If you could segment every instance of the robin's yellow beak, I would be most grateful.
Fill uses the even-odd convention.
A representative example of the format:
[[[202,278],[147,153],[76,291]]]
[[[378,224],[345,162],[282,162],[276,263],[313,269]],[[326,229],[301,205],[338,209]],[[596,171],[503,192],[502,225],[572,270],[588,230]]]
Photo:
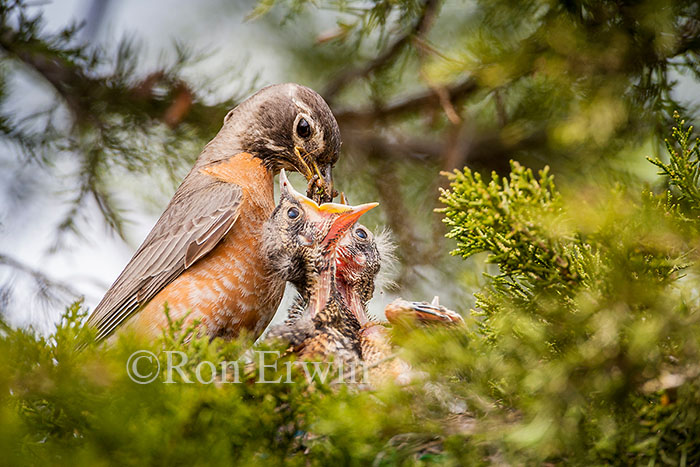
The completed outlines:
[[[296,191],[287,178],[285,170],[283,168],[280,173],[280,192],[284,195],[296,200],[300,204],[313,212],[329,214],[337,214],[347,211],[352,207],[341,204],[329,202],[320,204],[316,201]]]
[[[307,162],[305,157],[307,154],[304,149],[298,146],[294,146],[294,153],[296,157],[295,165],[304,176],[307,180],[311,180],[315,174],[317,174],[318,170],[317,166],[311,160]]]

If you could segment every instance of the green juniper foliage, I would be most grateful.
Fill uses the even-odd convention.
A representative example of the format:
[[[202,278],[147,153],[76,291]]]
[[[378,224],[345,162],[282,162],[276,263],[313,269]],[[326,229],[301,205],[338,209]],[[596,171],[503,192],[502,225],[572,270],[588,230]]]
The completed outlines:
[[[692,141],[693,126],[684,127],[685,121],[674,111],[674,118],[678,126],[673,128],[674,145],[667,138],[665,142],[670,158],[669,163],[665,163],[657,158],[649,158],[648,160],[660,169],[659,175],[665,176],[672,190],[668,191],[669,196],[667,206],[670,210],[675,210],[677,215],[685,214],[684,218],[691,223],[697,223],[700,219],[700,145],[697,140]]]
[[[334,2],[263,0],[256,9],[233,2],[204,4],[183,28],[173,23],[152,24],[163,31],[177,30],[182,43],[203,43],[205,54],[194,54],[178,44],[157,66],[142,63],[143,52],[161,47],[137,37],[87,44],[78,25],[55,25],[43,16],[43,2],[0,0],[0,138],[9,149],[1,160],[8,180],[0,223],[12,227],[13,213],[42,203],[32,193],[64,199],[66,207],[55,227],[61,238],[81,235],[95,205],[108,226],[128,237],[126,207],[157,195],[152,184],[165,169],[174,187],[233,105],[274,78],[266,73],[256,82],[254,68],[236,58],[225,75],[195,64],[213,48],[238,48],[209,27],[213,42],[194,37],[197,24],[231,27],[249,15],[252,31],[243,48],[280,66],[278,78],[310,85],[327,99],[343,131],[343,152],[335,172],[338,185],[356,201],[379,200],[383,208],[370,213],[370,223],[389,224],[398,239],[401,295],[421,298],[438,286],[443,303],[464,312],[469,325],[464,330],[395,330],[402,356],[430,381],[370,392],[340,385],[308,384],[294,372],[295,384],[254,384],[254,373],[241,373],[241,384],[172,383],[135,384],[125,373],[127,358],[136,349],[151,349],[166,366],[168,350],[185,353],[184,380],[212,377],[203,361],[236,360],[249,343],[195,340],[175,322],[159,342],[144,343],[125,335],[108,349],[90,344],[90,332],[81,328],[83,309],[74,304],[52,337],[2,325],[0,332],[0,447],[6,464],[183,463],[413,464],[556,463],[585,465],[611,463],[700,465],[698,442],[698,229],[698,145],[680,116],[669,142],[669,159],[652,158],[660,172],[659,185],[644,186],[624,173],[643,146],[652,154],[667,131],[670,109],[698,118],[691,90],[699,81],[700,9],[694,0],[524,2],[513,0],[346,0]],[[33,277],[42,293],[62,287],[3,250],[0,266]],[[489,264],[473,308],[456,300],[474,292],[465,270],[485,256]],[[431,218],[437,186],[448,187],[439,171],[470,166],[454,172],[439,215]],[[0,283],[0,313],[11,307],[12,280]],[[123,182],[148,176],[147,193],[131,193]],[[60,303],[80,294],[64,283]],[[440,216],[451,232],[445,241]],[[456,251],[449,259],[444,245]]]
[[[504,419],[499,446],[516,462],[521,456],[586,464],[590,462],[655,462],[692,465],[700,461],[699,422],[693,416],[698,410],[697,358],[700,347],[700,327],[696,287],[698,230],[679,229],[677,211],[615,186],[605,195],[585,190],[565,201],[558,193],[546,168],[536,179],[531,171],[513,163],[510,178],[502,180],[494,174],[490,184],[467,169],[451,174],[451,190],[442,193],[445,221],[450,228],[448,236],[459,241],[454,253],[466,257],[485,250],[500,269],[477,297],[477,309],[472,314],[476,331],[472,336],[473,355],[463,358],[470,388],[503,412]],[[674,203],[692,199],[698,188],[697,170],[689,147],[692,128],[685,129],[681,120],[672,133],[679,150],[668,144],[672,164],[657,162],[677,190]],[[688,207],[687,216],[693,216],[693,208]]]
[[[538,181],[530,170],[513,161],[510,179],[502,179],[494,173],[490,182],[486,185],[478,173],[455,171],[452,177],[452,192],[443,191],[442,202],[449,207],[439,210],[446,213],[446,222],[450,228],[447,237],[457,240],[458,248],[452,252],[465,258],[482,251],[492,252],[488,262],[499,264],[504,276],[515,276],[549,284],[555,284],[563,281],[568,283],[577,281],[579,277],[571,267],[572,262],[564,250],[562,242],[555,238],[551,238],[549,226],[554,226],[562,212],[561,198],[554,188],[553,177],[546,168],[540,172]],[[539,224],[532,219],[539,218]]]
[[[292,383],[259,384],[260,361],[245,359],[246,338],[232,342],[200,338],[174,321],[158,342],[144,342],[125,334],[108,346],[92,344],[93,333],[81,325],[85,314],[79,303],[72,305],[54,334],[47,338],[3,325],[0,333],[0,446],[9,465],[48,463],[76,465],[113,462],[125,464],[230,463],[254,465],[286,462],[301,465],[535,464],[597,465],[601,464],[692,465],[700,464],[700,302],[697,294],[699,223],[691,201],[698,188],[696,145],[690,150],[692,131],[679,119],[669,146],[670,164],[655,160],[666,180],[655,192],[636,187],[579,186],[575,192],[560,192],[547,168],[538,175],[514,162],[509,177],[492,176],[488,181],[468,169],[450,174],[451,188],[442,192],[442,213],[456,243],[455,255],[466,257],[483,252],[498,271],[488,276],[463,329],[396,329],[393,338],[420,377],[406,387],[387,386],[368,391],[351,384],[308,383],[302,371],[292,371]],[[151,350],[164,368],[169,358],[188,359],[169,384],[162,373],[151,384],[136,384],[126,373],[127,358],[136,350]],[[239,361],[239,382],[232,381],[202,361]],[[266,377],[286,381],[285,363],[294,357],[266,354],[265,364],[278,364]],[[255,349],[274,352],[284,349],[263,343]]]

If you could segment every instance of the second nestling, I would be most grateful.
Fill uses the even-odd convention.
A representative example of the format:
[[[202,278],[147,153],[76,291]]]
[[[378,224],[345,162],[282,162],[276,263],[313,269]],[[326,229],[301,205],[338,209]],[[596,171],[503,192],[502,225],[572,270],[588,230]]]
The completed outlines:
[[[272,273],[291,282],[299,293],[285,323],[270,328],[267,338],[284,340],[291,350],[302,358],[316,358],[344,363],[374,365],[373,379],[386,378],[400,382],[410,381],[410,367],[398,358],[390,358],[393,352],[389,334],[385,324],[372,319],[368,314],[367,305],[374,292],[376,277],[381,267],[382,260],[391,254],[389,242],[377,240],[367,228],[356,223],[360,216],[378,204],[374,203],[357,206],[329,203],[320,205],[295,191],[283,172],[280,177],[281,201],[265,227],[263,242],[266,254],[273,259],[270,263],[275,266]],[[420,302],[410,302],[399,299],[387,307],[387,316],[392,323],[434,322],[448,324],[462,323],[462,319],[458,314],[439,306]]]

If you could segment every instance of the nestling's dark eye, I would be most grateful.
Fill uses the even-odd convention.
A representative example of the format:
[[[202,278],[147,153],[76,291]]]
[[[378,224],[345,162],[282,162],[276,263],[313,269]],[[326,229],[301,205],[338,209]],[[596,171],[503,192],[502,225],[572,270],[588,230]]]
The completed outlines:
[[[288,217],[292,219],[296,219],[299,215],[300,214],[299,209],[295,208],[297,207],[292,207],[287,211]]]
[[[298,123],[296,129],[297,134],[302,138],[308,138],[311,134],[311,127],[309,123],[303,118],[301,118]]]
[[[367,233],[364,229],[360,228],[358,228],[355,232],[357,236],[361,239],[367,239],[368,236]]]

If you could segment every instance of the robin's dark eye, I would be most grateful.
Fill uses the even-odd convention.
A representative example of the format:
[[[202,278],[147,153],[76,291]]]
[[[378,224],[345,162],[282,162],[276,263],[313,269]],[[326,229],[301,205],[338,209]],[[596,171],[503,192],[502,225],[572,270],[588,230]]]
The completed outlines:
[[[311,127],[309,123],[303,118],[301,118],[298,123],[296,129],[297,134],[302,138],[308,138],[311,134]]]
[[[367,239],[368,236],[367,233],[364,229],[360,228],[358,228],[355,232],[357,236],[361,239]]]
[[[296,219],[299,215],[300,214],[299,209],[295,208],[297,207],[291,207],[287,212],[289,218],[292,219]]]

